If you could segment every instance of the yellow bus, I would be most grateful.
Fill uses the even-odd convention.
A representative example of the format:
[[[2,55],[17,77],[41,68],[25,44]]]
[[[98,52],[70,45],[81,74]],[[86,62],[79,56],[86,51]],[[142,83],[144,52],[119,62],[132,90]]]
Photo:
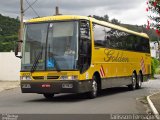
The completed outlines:
[[[151,62],[149,42],[149,38],[146,34],[133,31],[126,28],[102,21],[90,17],[70,15],[61,15],[57,16],[47,16],[49,17],[36,18],[29,20],[25,23],[24,34],[22,45],[22,55],[18,57],[22,57],[21,62],[20,80],[22,93],[34,93],[43,94],[45,98],[50,98],[54,97],[54,94],[63,93],[88,93],[88,98],[95,98],[101,89],[105,89],[107,88],[121,86],[125,85],[131,90],[141,88],[142,82],[147,81],[150,76],[151,72]],[[17,50],[14,54],[17,56]]]

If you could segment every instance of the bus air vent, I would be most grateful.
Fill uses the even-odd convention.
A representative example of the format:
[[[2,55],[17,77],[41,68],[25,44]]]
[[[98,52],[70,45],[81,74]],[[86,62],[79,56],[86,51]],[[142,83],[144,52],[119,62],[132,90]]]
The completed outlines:
[[[60,77],[58,76],[47,76],[47,79],[58,79]]]
[[[33,79],[37,80],[41,80],[44,79],[44,76],[33,76]]]

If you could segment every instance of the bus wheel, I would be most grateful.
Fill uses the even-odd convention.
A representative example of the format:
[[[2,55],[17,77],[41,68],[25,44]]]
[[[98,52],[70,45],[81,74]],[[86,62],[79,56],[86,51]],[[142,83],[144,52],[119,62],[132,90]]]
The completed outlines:
[[[89,98],[92,99],[96,97],[97,97],[98,89],[97,80],[96,76],[93,76],[92,81],[91,91],[89,93]]]
[[[140,89],[142,86],[143,77],[141,73],[139,73],[136,84],[136,89]]]
[[[137,78],[135,73],[133,73],[132,75],[131,82],[132,80],[132,84],[128,85],[129,90],[134,90],[136,88],[136,84]]]
[[[47,99],[52,99],[54,96],[54,94],[43,94],[43,96]]]

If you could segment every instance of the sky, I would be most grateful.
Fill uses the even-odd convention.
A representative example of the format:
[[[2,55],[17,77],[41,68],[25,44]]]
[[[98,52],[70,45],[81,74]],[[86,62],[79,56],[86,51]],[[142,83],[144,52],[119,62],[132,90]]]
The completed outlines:
[[[60,9],[60,13],[62,14],[77,15],[89,16],[87,15],[96,15],[100,16],[109,15],[109,19],[113,19],[114,18],[118,19],[121,23],[137,25],[142,25],[147,24],[147,14],[146,9],[147,7],[146,2],[147,0],[37,0],[37,2],[32,6],[39,16],[47,16],[54,15],[55,13],[55,6],[59,5]],[[4,15],[5,16],[15,17],[19,16],[20,10],[20,0],[0,0],[0,14]],[[25,15],[24,19],[27,20],[34,17],[38,17],[37,16],[30,7],[29,9],[25,11]],[[31,4],[36,0],[24,0],[24,9],[28,8],[28,6],[27,1]]]

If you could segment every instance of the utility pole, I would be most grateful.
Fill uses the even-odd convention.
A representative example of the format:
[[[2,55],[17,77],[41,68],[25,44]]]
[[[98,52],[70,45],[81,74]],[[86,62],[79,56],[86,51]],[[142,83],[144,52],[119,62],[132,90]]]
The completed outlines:
[[[23,4],[23,0],[20,0],[20,29],[19,40],[22,41],[23,39],[23,19],[24,13]]]
[[[59,7],[57,5],[55,8],[55,15],[61,15],[63,14],[60,14],[59,9]]]
[[[59,15],[59,8],[60,7],[56,6],[55,11],[55,15]]]

